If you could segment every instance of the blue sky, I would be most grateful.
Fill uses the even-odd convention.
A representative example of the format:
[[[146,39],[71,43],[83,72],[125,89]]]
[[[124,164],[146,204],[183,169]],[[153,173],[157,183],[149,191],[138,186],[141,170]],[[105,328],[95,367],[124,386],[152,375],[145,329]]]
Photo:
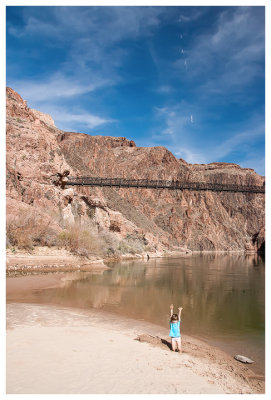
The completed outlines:
[[[191,163],[232,162],[252,169],[264,176],[265,116],[265,7],[225,7],[221,6],[201,7],[91,7],[21,7],[9,6],[6,13],[7,42],[6,46],[7,74],[7,85],[18,91],[30,107],[51,114],[60,129],[99,135],[122,136],[135,140],[137,146],[165,146],[177,157]]]

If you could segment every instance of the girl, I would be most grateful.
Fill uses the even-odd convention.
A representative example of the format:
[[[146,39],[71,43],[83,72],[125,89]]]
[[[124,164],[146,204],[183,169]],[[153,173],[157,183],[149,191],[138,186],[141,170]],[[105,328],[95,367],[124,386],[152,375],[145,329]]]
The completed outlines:
[[[177,348],[177,351],[182,352],[181,345],[180,323],[181,321],[181,313],[183,308],[181,307],[178,308],[179,313],[178,314],[173,314],[173,304],[171,304],[170,307],[170,317],[171,315],[170,322],[170,331],[169,336],[171,337],[171,341],[172,349],[175,352]]]

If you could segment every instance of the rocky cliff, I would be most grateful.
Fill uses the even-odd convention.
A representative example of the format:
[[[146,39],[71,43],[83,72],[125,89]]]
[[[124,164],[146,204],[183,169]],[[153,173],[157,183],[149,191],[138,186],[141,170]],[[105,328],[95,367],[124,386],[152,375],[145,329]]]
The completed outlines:
[[[6,142],[7,160],[7,218],[13,218],[18,214],[34,212],[47,224],[49,230],[59,234],[69,225],[90,223],[96,231],[110,234],[111,240],[123,245],[123,252],[128,252],[136,245],[136,251],[161,251],[180,247],[192,250],[231,251],[239,250],[254,251],[264,246],[264,234],[265,212],[263,194],[246,193],[177,191],[145,189],[83,188],[85,187],[65,188],[57,183],[66,175],[160,179],[184,179],[190,181],[233,183],[245,185],[263,185],[264,178],[251,169],[244,169],[235,164],[219,163],[203,164],[189,164],[181,159],[177,159],[165,147],[137,147],[134,142],[123,138],[96,136],[59,130],[50,116],[29,108],[24,100],[13,89],[7,88],[7,137]]]

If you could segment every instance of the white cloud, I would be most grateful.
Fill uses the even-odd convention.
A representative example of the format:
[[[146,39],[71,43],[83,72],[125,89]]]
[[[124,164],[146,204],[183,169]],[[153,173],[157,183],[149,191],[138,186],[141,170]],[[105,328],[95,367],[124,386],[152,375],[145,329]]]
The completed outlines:
[[[174,139],[181,136],[185,136],[189,130],[187,128],[193,124],[194,124],[194,115],[197,107],[189,105],[184,101],[171,107],[157,107],[154,109],[156,113],[158,118],[162,119],[163,123],[166,127],[160,129],[161,134],[170,135]]]
[[[192,21],[194,21],[201,17],[207,10],[207,9],[206,5],[205,7],[187,7],[188,12],[188,16],[184,13],[180,14],[179,17],[179,22],[182,23],[188,23]]]
[[[116,121],[112,119],[100,116],[78,108],[80,106],[71,106],[68,102],[65,106],[65,102],[71,98],[78,97],[78,104],[80,104],[80,96],[86,93],[89,93],[106,84],[106,82],[98,81],[94,83],[85,84],[71,80],[67,77],[60,74],[56,74],[44,82],[30,81],[13,82],[12,87],[15,90],[27,101],[30,108],[34,108],[42,112],[47,113],[52,116],[57,127],[63,130],[73,130],[78,132],[81,129],[93,129],[99,126],[114,122]]]
[[[265,45],[264,34],[265,36],[263,13],[257,14],[259,11],[259,7],[228,7],[225,11],[220,14],[215,30],[197,36],[187,50],[187,58],[185,62],[181,56],[173,65],[177,69],[178,73],[188,71],[185,78],[193,80],[197,77],[202,82],[199,88],[202,93],[207,92],[220,93],[224,95],[231,90],[231,92],[238,91],[241,95],[244,86],[250,83],[257,77],[264,78],[264,55]]]
[[[90,113],[82,112],[74,113],[67,110],[56,109],[52,112],[55,122],[57,126],[64,130],[74,130],[79,131],[78,130],[83,128],[93,129],[99,126],[113,122],[113,120],[102,118],[96,115]]]
[[[79,80],[79,78],[66,76],[61,73],[57,73],[45,80],[26,81],[28,80],[20,81],[15,81],[11,83],[11,86],[23,96],[27,100],[37,103],[41,103],[47,101],[55,102],[56,100],[79,96],[83,94],[92,92],[100,87],[111,84],[110,80],[103,80],[99,78],[86,81],[84,81],[86,78]]]
[[[43,107],[39,109],[39,111],[47,113],[52,116],[54,120],[57,127],[65,131],[76,131],[76,132],[88,130],[92,130],[102,125],[108,124],[116,122],[116,120],[100,116],[81,109],[77,109],[73,107],[54,105],[54,107],[51,102],[49,103],[43,103]]]
[[[258,123],[257,125],[251,128],[245,129],[232,135],[230,138],[224,141],[219,145],[215,145],[215,152],[217,159],[222,158],[228,155],[234,151],[242,152],[245,146],[253,145],[253,143],[261,137],[265,138],[264,137],[265,133],[265,128],[264,124]]]
[[[177,157],[179,158],[183,158],[186,162],[193,164],[197,163],[198,164],[203,164],[208,163],[208,158],[202,153],[197,152],[197,150],[191,148],[187,148],[180,146],[177,150],[176,147],[172,149],[173,154]]]
[[[97,7],[93,6],[85,7],[78,7],[44,7],[43,13],[39,7],[28,7],[23,10],[24,20],[24,24],[19,27],[9,23],[8,30],[9,34],[17,36],[42,36],[49,39],[54,38],[54,42],[67,42],[71,38],[73,42],[84,38],[89,38],[99,47],[105,48],[107,46],[121,41],[124,39],[138,37],[142,35],[150,35],[153,29],[161,23],[159,18],[163,11],[162,7]]]
[[[259,141],[264,140],[265,132],[265,126],[260,115],[251,116],[251,119],[238,128],[232,129],[228,133],[222,126],[220,131],[216,135],[212,135],[208,132],[203,131],[202,116],[200,110],[194,105],[192,106],[184,102],[182,102],[171,107],[167,107],[155,108],[157,119],[160,129],[159,134],[152,137],[156,142],[163,143],[166,147],[170,149],[176,157],[185,159],[188,163],[209,163],[229,159],[234,156],[236,163],[248,168],[253,168],[259,173],[263,174],[264,172],[262,157],[256,155],[256,146]],[[219,124],[217,129],[219,130]]]
[[[40,40],[43,50],[50,49],[57,51],[58,47],[64,55],[63,59],[58,64],[58,70],[52,75],[40,75],[38,69],[34,75],[35,79],[27,80],[9,79],[8,84],[16,90],[30,103],[38,105],[49,101],[56,102],[93,92],[99,88],[115,85],[124,79],[118,71],[129,51],[122,46],[122,41],[152,35],[153,30],[160,25],[160,16],[164,9],[160,7],[31,7],[24,7],[21,14],[24,20],[24,24],[14,26],[10,20],[7,26],[8,34],[28,40],[31,45],[32,41]]]

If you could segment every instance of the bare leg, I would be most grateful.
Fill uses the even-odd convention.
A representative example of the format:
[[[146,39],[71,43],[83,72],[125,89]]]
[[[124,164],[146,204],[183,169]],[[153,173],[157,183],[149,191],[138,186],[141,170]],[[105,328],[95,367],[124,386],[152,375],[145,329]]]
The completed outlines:
[[[172,339],[171,338],[172,351],[174,351],[175,353],[176,347],[176,341]]]
[[[177,346],[180,353],[182,352],[181,338],[179,338],[179,340],[177,342]]]

